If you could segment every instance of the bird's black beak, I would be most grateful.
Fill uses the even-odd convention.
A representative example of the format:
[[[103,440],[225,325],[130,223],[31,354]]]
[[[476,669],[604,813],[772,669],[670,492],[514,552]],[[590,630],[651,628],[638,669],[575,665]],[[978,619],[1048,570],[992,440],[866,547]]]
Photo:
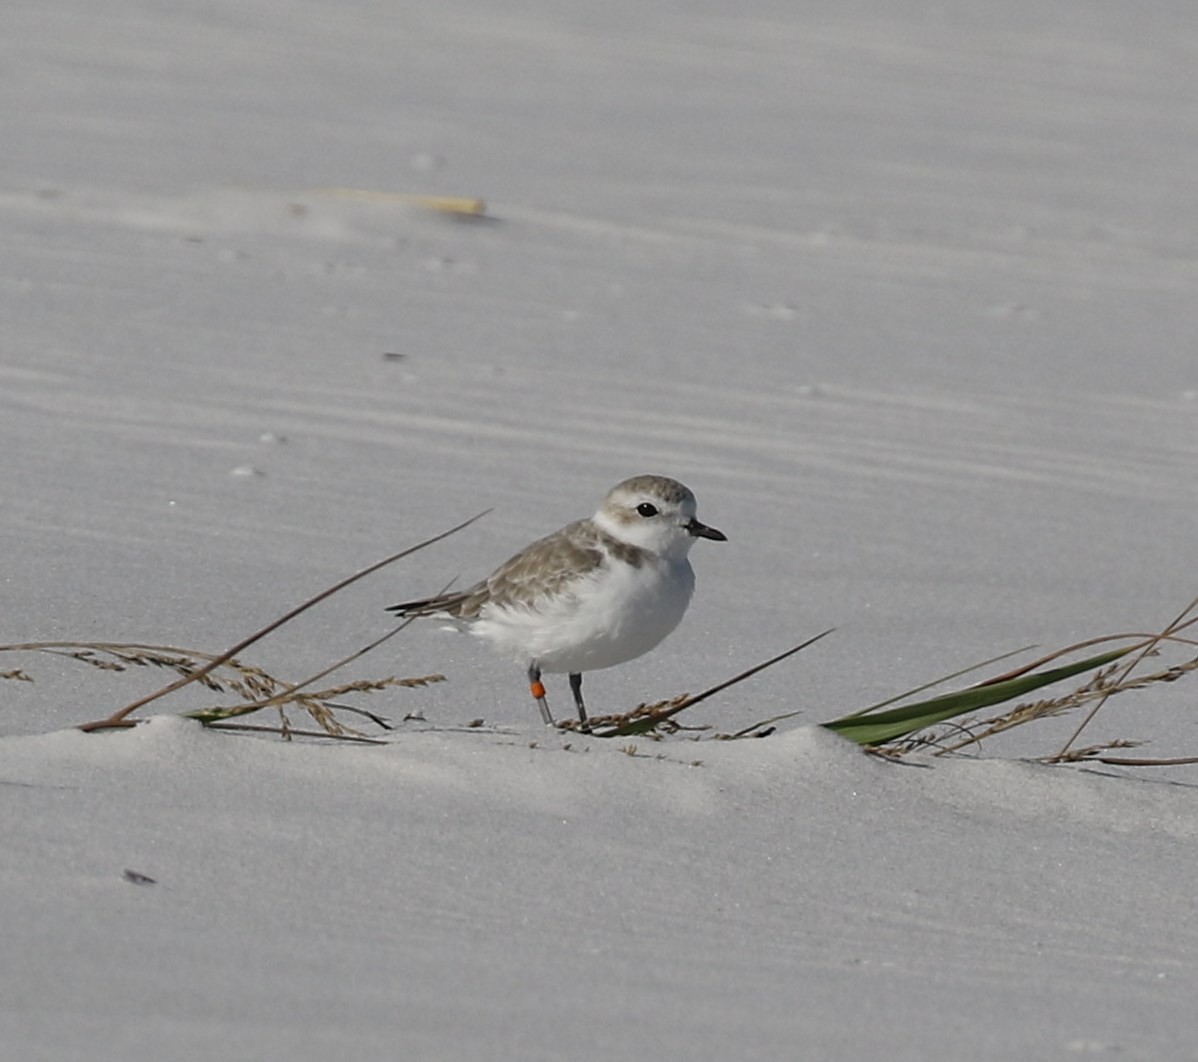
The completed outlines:
[[[696,519],[692,517],[690,521],[684,526],[688,533],[695,537],[700,537],[716,541],[727,541],[727,536],[717,529],[703,524]]]

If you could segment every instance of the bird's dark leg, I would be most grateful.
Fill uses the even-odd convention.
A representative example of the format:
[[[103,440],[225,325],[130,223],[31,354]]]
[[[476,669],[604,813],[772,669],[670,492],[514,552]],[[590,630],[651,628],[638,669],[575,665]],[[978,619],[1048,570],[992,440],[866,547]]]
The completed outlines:
[[[580,722],[587,722],[587,715],[581,689],[582,681],[582,673],[569,673],[569,683],[571,691],[573,695]]]
[[[543,721],[546,725],[552,725],[554,721],[547,702],[545,689],[541,681],[541,670],[536,662],[529,664],[528,673],[530,692],[536,701],[540,710]]]

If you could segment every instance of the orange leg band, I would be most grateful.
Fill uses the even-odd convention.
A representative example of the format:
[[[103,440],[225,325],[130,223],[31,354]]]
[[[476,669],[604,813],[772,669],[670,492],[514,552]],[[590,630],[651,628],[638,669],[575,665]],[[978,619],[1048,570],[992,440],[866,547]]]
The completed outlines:
[[[546,691],[544,685],[538,680],[530,683],[530,691],[533,697],[538,700],[543,700],[546,696]]]

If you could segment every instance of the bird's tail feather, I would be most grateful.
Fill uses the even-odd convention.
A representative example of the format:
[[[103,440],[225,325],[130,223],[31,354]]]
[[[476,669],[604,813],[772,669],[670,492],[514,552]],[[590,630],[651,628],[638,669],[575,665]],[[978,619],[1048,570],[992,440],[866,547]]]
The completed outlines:
[[[453,613],[455,606],[460,606],[468,595],[460,592],[452,594],[442,594],[427,598],[387,606],[385,610],[401,617],[434,615],[440,613]]]

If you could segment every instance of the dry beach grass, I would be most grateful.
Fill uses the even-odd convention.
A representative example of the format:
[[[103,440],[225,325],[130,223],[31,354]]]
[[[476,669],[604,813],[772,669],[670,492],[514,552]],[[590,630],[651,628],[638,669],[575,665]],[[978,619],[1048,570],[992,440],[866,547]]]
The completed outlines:
[[[1198,764],[1198,756],[1132,757],[1115,754],[1140,744],[1133,739],[1115,739],[1080,747],[1077,740],[1096,715],[1115,695],[1181,679],[1198,669],[1198,657],[1188,657],[1144,674],[1143,665],[1168,650],[1194,650],[1198,641],[1185,635],[1198,621],[1197,597],[1158,632],[1120,634],[1091,638],[955,692],[919,700],[912,698],[959,676],[1016,654],[1008,653],[821,724],[871,750],[890,757],[959,753],[1013,728],[1089,708],[1062,748],[1037,758],[1046,763],[1089,761],[1130,766]],[[382,715],[338,702],[340,698],[398,687],[418,688],[446,680],[439,672],[412,677],[355,678],[323,689],[311,689],[315,683],[389,641],[413,622],[410,617],[358,650],[298,682],[288,682],[238,658],[238,654],[344,588],[469,526],[485,514],[480,513],[448,530],[394,554],[335,583],[221,653],[165,645],[111,642],[30,642],[0,645],[0,652],[59,654],[104,671],[122,672],[132,668],[161,668],[177,677],[159,690],[130,702],[108,716],[80,725],[85,732],[134,727],[140,720],[132,717],[141,708],[194,682],[215,693],[236,695],[237,702],[185,712],[206,727],[375,743],[380,741],[346,725],[336,713],[357,715],[385,731],[393,727]],[[802,714],[796,710],[777,714],[730,734],[714,730],[709,724],[683,725],[678,718],[683,712],[789,658],[831,634],[831,628],[702,691],[638,705],[627,712],[596,716],[586,721],[560,720],[557,729],[603,738],[642,736],[658,739],[671,735],[733,739],[769,737],[779,723]],[[1089,676],[1063,694],[1021,701],[1026,694],[1080,675]],[[266,709],[278,712],[277,726],[232,721]],[[320,730],[298,730],[287,713],[290,707],[307,713]],[[25,668],[0,671],[0,678],[34,681]],[[1063,664],[1056,663],[1099,645],[1119,646]],[[976,711],[1017,700],[994,717],[974,718]]]

